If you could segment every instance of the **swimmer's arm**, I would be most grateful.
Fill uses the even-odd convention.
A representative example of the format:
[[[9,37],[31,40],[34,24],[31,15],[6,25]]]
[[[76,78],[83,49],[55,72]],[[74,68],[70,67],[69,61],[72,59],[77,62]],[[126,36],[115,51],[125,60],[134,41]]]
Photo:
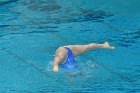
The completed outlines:
[[[54,61],[54,65],[53,70],[54,72],[58,72],[59,71],[58,66],[59,62],[60,64],[61,59],[59,57],[55,57]]]
[[[59,49],[58,47],[58,49],[55,54],[54,63],[53,71],[56,72],[60,71],[59,70],[58,67],[60,66],[58,66],[61,62],[64,55],[63,56],[63,52],[60,47]]]

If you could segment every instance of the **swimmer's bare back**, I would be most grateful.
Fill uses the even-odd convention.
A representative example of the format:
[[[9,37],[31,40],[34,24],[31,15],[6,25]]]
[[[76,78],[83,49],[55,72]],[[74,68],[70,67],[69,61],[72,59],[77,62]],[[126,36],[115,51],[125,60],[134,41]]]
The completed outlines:
[[[55,54],[54,63],[53,71],[56,72],[58,72],[59,71],[58,66],[60,64],[64,64],[65,63],[68,56],[68,51],[64,48],[67,47],[71,49],[69,50],[71,50],[74,57],[75,57],[85,52],[93,49],[102,48],[114,49],[116,47],[112,46],[109,46],[111,45],[107,42],[106,42],[102,44],[97,44],[93,43],[85,45],[71,45],[60,47],[58,48]]]

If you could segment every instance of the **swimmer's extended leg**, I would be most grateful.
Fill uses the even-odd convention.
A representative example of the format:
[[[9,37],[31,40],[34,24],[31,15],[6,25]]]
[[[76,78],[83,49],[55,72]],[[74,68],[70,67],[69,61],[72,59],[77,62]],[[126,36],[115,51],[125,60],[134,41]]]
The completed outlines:
[[[103,48],[114,49],[116,47],[112,46],[109,46],[111,45],[107,42],[106,42],[102,44],[96,44],[94,43],[88,44],[88,50],[99,48]]]
[[[77,45],[69,46],[72,50],[74,56],[77,56],[85,52],[93,49],[102,48],[114,49],[115,47],[114,46],[110,46],[108,42],[106,42],[102,44],[97,44],[93,43],[85,45]]]

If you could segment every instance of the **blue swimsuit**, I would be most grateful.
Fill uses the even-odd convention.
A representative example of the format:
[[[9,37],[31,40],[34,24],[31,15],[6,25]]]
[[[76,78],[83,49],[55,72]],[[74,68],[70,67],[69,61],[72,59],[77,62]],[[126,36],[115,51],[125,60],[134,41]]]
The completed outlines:
[[[64,47],[66,48],[68,52],[68,56],[66,62],[63,64],[59,64],[59,65],[61,68],[73,70],[77,68],[77,64],[75,60],[71,50],[69,49],[71,48]]]

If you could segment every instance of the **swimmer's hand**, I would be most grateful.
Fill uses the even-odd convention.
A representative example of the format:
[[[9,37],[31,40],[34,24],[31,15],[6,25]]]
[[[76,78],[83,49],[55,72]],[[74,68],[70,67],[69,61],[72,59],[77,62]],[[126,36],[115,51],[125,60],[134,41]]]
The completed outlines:
[[[111,45],[107,42],[106,42],[103,44],[104,48],[115,49],[115,46],[109,46]]]
[[[54,66],[53,70],[54,72],[58,72],[58,66]]]

